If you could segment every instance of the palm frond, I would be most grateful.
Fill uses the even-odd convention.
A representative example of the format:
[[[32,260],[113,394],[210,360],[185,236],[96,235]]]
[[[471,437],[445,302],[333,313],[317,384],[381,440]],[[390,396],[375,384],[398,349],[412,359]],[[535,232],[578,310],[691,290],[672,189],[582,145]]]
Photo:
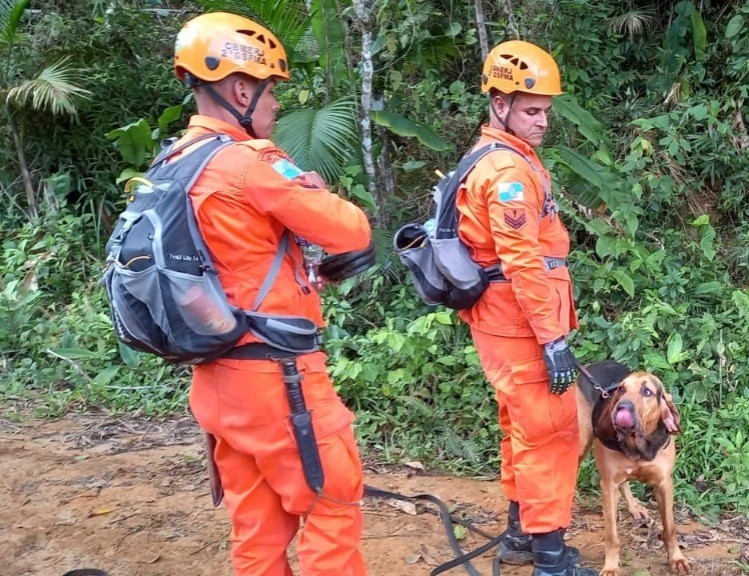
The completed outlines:
[[[294,49],[301,38],[309,28],[309,14],[304,0],[197,0],[198,3],[210,11],[220,11],[233,13],[250,18],[264,25],[277,35],[285,47]]]
[[[13,42],[22,16],[29,4],[31,0],[0,0],[0,38],[4,42],[9,44]]]
[[[308,109],[292,112],[279,120],[275,134],[275,142],[290,155],[298,166],[305,170],[318,172],[329,182],[334,182],[339,178],[347,162],[358,149],[359,139],[356,121],[356,103],[354,97],[346,97],[319,109]]]
[[[10,90],[7,95],[7,101],[12,102],[19,106],[25,106],[30,99],[33,110],[47,110],[56,115],[61,114],[67,114],[73,116],[77,115],[76,98],[82,98],[87,99],[92,93],[76,84],[77,69],[66,65],[67,58],[63,58],[56,63],[44,69],[36,78],[26,81]]]
[[[610,18],[607,29],[611,32],[615,32],[620,34],[626,32],[630,39],[640,35],[646,30],[651,30],[656,20],[655,15],[651,9],[632,9],[620,15]]]

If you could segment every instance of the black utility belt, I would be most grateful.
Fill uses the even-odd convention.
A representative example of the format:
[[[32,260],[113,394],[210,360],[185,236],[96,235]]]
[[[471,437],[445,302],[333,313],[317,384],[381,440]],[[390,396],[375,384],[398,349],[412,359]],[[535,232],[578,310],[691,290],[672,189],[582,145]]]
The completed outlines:
[[[483,269],[490,282],[505,282],[509,280],[503,272],[501,262]],[[548,271],[561,267],[569,267],[569,262],[566,258],[550,257],[543,257],[545,268]]]
[[[285,350],[263,343],[248,343],[233,348],[226,353],[223,358],[233,359],[256,360],[277,360],[285,358],[293,358],[300,354]]]

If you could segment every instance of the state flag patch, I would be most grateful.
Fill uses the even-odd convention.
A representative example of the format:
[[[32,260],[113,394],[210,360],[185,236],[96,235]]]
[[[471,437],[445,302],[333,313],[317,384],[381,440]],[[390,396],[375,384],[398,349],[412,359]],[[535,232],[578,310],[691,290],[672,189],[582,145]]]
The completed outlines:
[[[504,211],[504,222],[511,228],[515,230],[521,229],[527,222],[526,215],[524,210],[513,209],[509,209]]]
[[[524,201],[524,194],[523,185],[519,182],[507,182],[498,184],[498,197],[500,202]]]
[[[296,166],[288,159],[283,158],[276,161],[272,163],[272,168],[281,175],[287,179],[292,180],[304,172]]]

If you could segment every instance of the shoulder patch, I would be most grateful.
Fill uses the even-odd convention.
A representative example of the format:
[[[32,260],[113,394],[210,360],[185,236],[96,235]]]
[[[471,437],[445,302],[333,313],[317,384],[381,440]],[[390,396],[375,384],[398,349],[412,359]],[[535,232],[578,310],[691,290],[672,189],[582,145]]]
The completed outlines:
[[[262,152],[259,156],[259,161],[266,162],[272,164],[279,160],[289,158],[287,154],[281,150],[277,149],[273,149],[266,151]]]
[[[514,230],[518,230],[525,226],[527,222],[526,214],[524,210],[512,209],[506,209],[504,212],[504,221],[507,226]]]
[[[499,202],[524,201],[524,192],[523,185],[519,182],[504,182],[498,184],[497,190]]]
[[[282,152],[277,150],[262,153],[259,160],[270,163],[272,168],[283,177],[291,180],[305,173],[299,168]]]

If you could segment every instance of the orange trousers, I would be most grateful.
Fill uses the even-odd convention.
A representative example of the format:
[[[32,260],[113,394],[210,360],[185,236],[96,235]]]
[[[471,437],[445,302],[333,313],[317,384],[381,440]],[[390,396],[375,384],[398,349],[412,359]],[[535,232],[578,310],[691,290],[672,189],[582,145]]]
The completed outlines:
[[[353,415],[341,402],[327,374],[324,354],[319,352],[298,357],[298,364],[306,404],[311,413],[325,478],[322,496],[317,496],[306,484],[289,417],[289,409],[279,363],[261,360],[221,360],[195,368],[189,399],[192,412],[202,428],[216,437],[215,459],[224,490],[224,497],[232,522],[232,561],[236,576],[292,576],[286,549],[299,531],[296,551],[303,576],[362,576],[367,574],[359,547],[362,528],[362,514],[359,504],[363,491],[362,470],[352,428]]]
[[[485,373],[494,389],[499,407],[499,422],[504,434],[501,443],[501,485],[506,499],[519,502],[521,526],[525,533],[544,533],[569,526],[577,476],[579,439],[575,391],[571,388],[561,396],[548,393],[548,379],[540,345],[535,338],[511,338],[498,336],[472,329],[472,335]]]

